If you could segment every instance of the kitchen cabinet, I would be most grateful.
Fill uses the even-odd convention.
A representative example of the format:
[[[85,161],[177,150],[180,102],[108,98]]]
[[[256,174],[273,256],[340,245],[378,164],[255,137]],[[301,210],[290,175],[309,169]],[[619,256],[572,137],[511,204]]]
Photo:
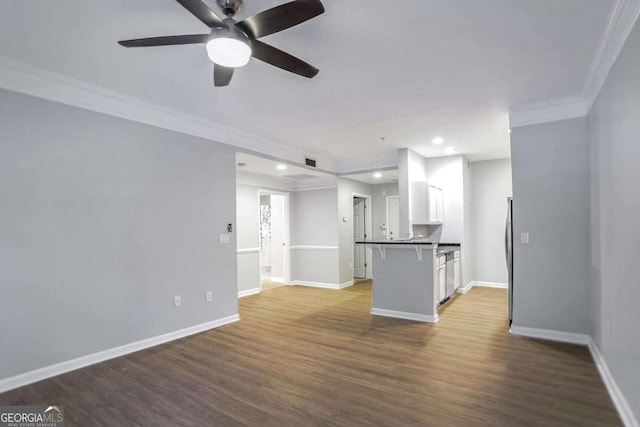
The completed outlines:
[[[444,194],[443,189],[431,184],[427,182],[414,182],[411,186],[411,224],[418,224],[435,225],[443,223],[444,215]]]
[[[435,287],[437,295],[437,301],[440,302],[447,298],[446,283],[446,255],[441,255],[436,258],[436,282]]]
[[[453,271],[454,289],[458,289],[461,285],[461,271],[460,256],[460,252],[461,251],[457,250],[454,252]]]

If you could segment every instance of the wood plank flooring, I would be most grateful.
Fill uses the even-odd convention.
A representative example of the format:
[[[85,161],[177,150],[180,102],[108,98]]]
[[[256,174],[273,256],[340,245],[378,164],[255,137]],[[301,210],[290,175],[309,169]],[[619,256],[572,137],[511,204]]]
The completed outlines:
[[[586,347],[533,340],[508,335],[506,324],[507,293],[502,289],[474,288],[440,310],[440,322],[435,325],[371,316],[371,282],[363,282],[339,291],[299,287],[280,287],[240,300],[241,321],[226,326],[0,394],[0,404],[64,404],[66,426],[313,426],[612,426],[622,425]]]

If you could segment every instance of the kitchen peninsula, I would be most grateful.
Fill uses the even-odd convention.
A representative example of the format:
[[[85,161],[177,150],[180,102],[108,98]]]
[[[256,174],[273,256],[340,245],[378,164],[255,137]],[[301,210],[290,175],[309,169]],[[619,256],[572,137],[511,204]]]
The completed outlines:
[[[381,241],[360,241],[372,249],[373,289],[373,301],[371,314],[434,323],[438,321],[437,309],[439,301],[435,284],[437,280],[435,267],[437,254],[459,249],[460,243],[446,243],[417,240],[413,241],[383,240]]]

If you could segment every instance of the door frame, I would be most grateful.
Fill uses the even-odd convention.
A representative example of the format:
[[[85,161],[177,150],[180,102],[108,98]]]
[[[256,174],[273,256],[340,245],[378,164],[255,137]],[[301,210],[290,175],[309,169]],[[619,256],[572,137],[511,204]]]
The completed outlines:
[[[386,237],[388,241],[389,239],[389,230],[390,218],[389,211],[390,213],[389,204],[389,200],[392,198],[398,199],[398,204],[399,202],[399,195],[389,195],[391,196],[386,196],[385,202],[386,212],[386,228],[387,226],[386,233]],[[397,237],[396,235],[396,240],[400,240],[399,234]],[[398,235],[399,233],[399,228],[398,230]]]
[[[351,212],[352,216],[352,223],[354,214],[353,201],[354,198],[360,198],[365,199],[365,232],[367,240],[372,238],[372,199],[371,195],[367,195],[365,194],[352,192],[351,202],[352,206]],[[365,258],[366,262],[365,273],[365,279],[372,279],[372,251],[369,245],[365,245]],[[353,223],[350,228],[351,230],[351,241],[352,245],[351,252],[352,261],[351,276],[353,280],[353,264],[354,242]]]
[[[284,284],[289,285],[291,280],[290,267],[290,193],[276,190],[264,189],[257,189],[258,209],[258,213],[260,208],[260,198],[264,195],[273,195],[284,196],[284,238],[285,250],[283,251],[284,273]],[[261,257],[262,257],[261,251],[259,249],[259,269],[261,269],[262,261]],[[258,214],[258,234],[260,227],[260,218]],[[260,279],[260,288],[262,291],[262,282]],[[261,278],[261,271],[259,271],[260,275]]]

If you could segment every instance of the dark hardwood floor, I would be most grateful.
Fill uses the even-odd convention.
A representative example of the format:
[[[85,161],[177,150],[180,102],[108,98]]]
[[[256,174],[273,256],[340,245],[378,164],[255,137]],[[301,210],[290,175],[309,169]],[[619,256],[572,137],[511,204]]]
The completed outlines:
[[[237,425],[262,426],[350,426],[589,426],[622,425],[586,347],[533,340],[508,335],[506,319],[507,291],[497,289],[475,288],[440,310],[440,322],[435,325],[371,316],[371,282],[362,282],[340,291],[298,287],[280,287],[240,300],[242,321],[0,394],[0,404],[65,404],[65,426],[214,426]]]

